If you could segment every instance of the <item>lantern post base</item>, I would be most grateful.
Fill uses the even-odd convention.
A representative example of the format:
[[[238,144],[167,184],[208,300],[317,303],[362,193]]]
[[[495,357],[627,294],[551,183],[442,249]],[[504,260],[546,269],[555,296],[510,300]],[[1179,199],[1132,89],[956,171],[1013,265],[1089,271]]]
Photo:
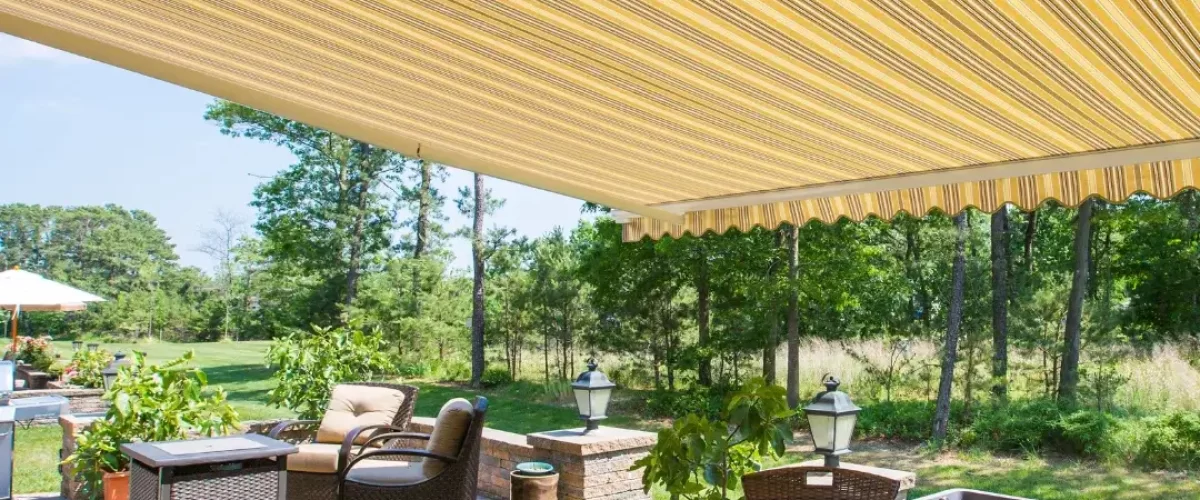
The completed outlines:
[[[587,419],[585,422],[585,433],[596,430],[600,427],[600,420]]]
[[[828,454],[824,456],[824,467],[831,468],[836,468],[840,467],[840,456],[835,454]]]

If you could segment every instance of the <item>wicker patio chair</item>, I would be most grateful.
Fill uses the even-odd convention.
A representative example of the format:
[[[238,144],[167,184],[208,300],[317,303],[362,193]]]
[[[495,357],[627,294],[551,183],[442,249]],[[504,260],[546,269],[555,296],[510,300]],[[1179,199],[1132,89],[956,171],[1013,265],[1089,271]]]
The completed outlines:
[[[841,468],[793,466],[766,470],[745,475],[742,479],[746,500],[894,500],[897,496],[900,485],[899,481],[864,472]]]
[[[433,432],[427,435],[408,433],[383,434],[375,436],[371,441],[384,441],[394,437],[423,439],[427,444],[424,449],[371,448],[364,446],[363,451],[353,458],[341,473],[340,500],[476,500],[481,436],[488,404],[486,397],[477,397],[473,406],[463,398],[448,401],[440,411]],[[414,461],[405,463],[378,461],[386,457],[404,457]]]
[[[350,456],[361,448],[369,438],[384,433],[397,433],[407,430],[419,392],[417,386],[372,382],[352,382],[335,387],[335,392],[344,387],[351,388],[355,387],[392,389],[401,392],[404,397],[389,423],[355,427],[345,432],[343,437],[319,432],[320,420],[293,420],[281,422],[270,430],[269,437],[295,443],[300,447],[300,452],[288,458],[287,489],[287,500],[331,500],[336,498],[339,478],[338,472],[348,463]],[[377,440],[370,445],[401,446],[397,440]]]

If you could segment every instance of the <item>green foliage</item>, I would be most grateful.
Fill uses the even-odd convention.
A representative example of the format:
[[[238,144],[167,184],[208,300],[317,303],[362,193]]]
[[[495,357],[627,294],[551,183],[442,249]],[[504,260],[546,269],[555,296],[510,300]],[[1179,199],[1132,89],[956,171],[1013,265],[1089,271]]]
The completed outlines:
[[[23,315],[22,326],[60,338],[90,334],[126,338],[164,337],[175,338],[186,337],[208,329],[202,312],[213,295],[208,290],[208,279],[196,269],[181,267],[171,241],[152,215],[140,210],[128,210],[116,205],[68,207],[9,204],[0,206],[0,268],[8,269],[15,266],[93,293],[109,299],[72,315],[69,322],[62,313],[32,312]]]
[[[740,478],[747,473],[761,469],[761,463],[764,458],[777,459],[782,456],[791,435],[789,420],[796,413],[787,407],[784,389],[753,378],[730,397],[718,421],[692,414],[676,419],[672,427],[659,431],[658,440],[647,456],[637,461],[631,470],[643,470],[643,485],[646,492],[656,485],[661,486],[674,498],[717,500],[730,498],[732,492],[740,489]]]
[[[51,367],[55,362],[56,358],[53,347],[48,337],[39,337],[35,338],[20,336],[18,339],[17,353],[15,359],[23,362],[29,365],[34,369],[38,371],[49,371]]]
[[[1038,399],[1025,401],[1014,401],[1007,405],[990,407],[981,407],[967,429],[972,434],[972,440],[964,442],[966,446],[979,445],[994,450],[1013,452],[1032,452],[1039,451],[1053,444],[1059,435],[1059,427],[1062,411],[1058,404],[1052,400]]]
[[[332,388],[338,383],[369,380],[373,377],[393,370],[393,366],[384,351],[386,344],[380,332],[374,331],[363,332],[354,321],[349,326],[332,328],[313,327],[311,331],[294,333],[273,342],[267,353],[267,362],[277,368],[271,378],[278,383],[268,394],[270,404],[294,411],[303,419],[319,419],[325,411]]]
[[[430,372],[431,376],[440,381],[448,382],[465,381],[470,378],[471,370],[470,364],[464,360],[455,358],[456,359],[436,360],[430,363]]]
[[[1102,412],[1087,410],[1081,410],[1061,417],[1058,423],[1058,429],[1061,436],[1060,449],[1082,456],[1099,457],[1109,457],[1118,452],[1114,439],[1121,423],[1116,417]]]
[[[493,366],[486,369],[481,378],[481,383],[484,387],[491,388],[512,384],[514,380],[511,374],[507,368]]]
[[[209,436],[228,434],[238,429],[238,415],[228,403],[223,389],[219,388],[208,392],[208,379],[202,370],[187,367],[195,355],[190,351],[184,356],[160,365],[147,363],[143,354],[134,352],[131,365],[122,367],[112,388],[102,396],[110,405],[103,420],[98,421],[78,434],[76,451],[65,460],[82,484],[82,492],[86,498],[97,499],[101,496],[100,484],[103,473],[128,470],[128,458],[120,450],[120,445],[132,442],[180,440],[194,435]]]
[[[653,418],[676,418],[691,414],[697,414],[709,419],[718,419],[724,407],[725,394],[717,390],[699,386],[680,390],[656,389],[645,399],[646,403],[645,410],[648,417]]]
[[[856,427],[856,435],[860,438],[877,438],[919,441],[929,439],[931,431],[930,427],[934,414],[934,403],[929,401],[888,401],[871,404],[863,403]],[[952,410],[951,415],[960,413]]]
[[[113,354],[103,348],[93,351],[81,349],[75,352],[64,373],[68,376],[70,383],[87,388],[103,388],[103,376],[102,371],[113,361]]]
[[[1195,470],[1200,467],[1200,415],[1190,412],[1176,412],[1170,414],[1141,420],[1127,425],[1144,425],[1145,438],[1138,453],[1138,462],[1154,468],[1168,468],[1184,470]]]

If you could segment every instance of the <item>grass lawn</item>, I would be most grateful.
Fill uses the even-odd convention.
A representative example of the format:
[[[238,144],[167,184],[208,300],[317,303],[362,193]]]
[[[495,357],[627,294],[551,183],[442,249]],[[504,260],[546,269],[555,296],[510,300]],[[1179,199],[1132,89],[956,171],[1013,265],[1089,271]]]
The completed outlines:
[[[1043,499],[1200,499],[1200,474],[1146,472],[1096,464],[1054,459],[997,457],[987,454],[951,453],[931,456],[915,445],[874,442],[857,444],[848,461],[889,468],[915,471],[918,475],[918,495],[956,487],[967,487]],[[152,361],[164,361],[178,356],[190,349],[197,351],[195,364],[207,373],[211,384],[223,387],[244,421],[290,417],[289,411],[266,406],[266,394],[271,386],[269,369],[262,364],[268,342],[189,344],[105,344],[108,350],[143,350]],[[580,425],[571,401],[548,405],[539,385],[519,383],[497,390],[481,391],[491,402],[487,423],[489,427],[520,433],[575,427]],[[54,425],[17,430],[15,492],[20,493],[58,491],[57,452],[61,445],[60,429]],[[440,384],[416,382],[422,388],[415,414],[433,417],[444,401],[456,397],[471,397],[480,392]],[[611,419],[609,425],[651,430],[661,424],[622,414]],[[782,462],[791,463],[814,458],[804,446],[795,446]],[[56,348],[65,355],[70,352],[70,342],[55,342]],[[666,498],[662,493],[656,493],[655,498]]]

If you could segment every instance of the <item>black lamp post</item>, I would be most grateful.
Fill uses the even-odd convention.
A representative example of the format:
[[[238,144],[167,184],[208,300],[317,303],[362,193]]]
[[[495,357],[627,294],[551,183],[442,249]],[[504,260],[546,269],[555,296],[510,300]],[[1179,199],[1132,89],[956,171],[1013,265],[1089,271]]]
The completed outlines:
[[[130,361],[125,359],[126,355],[121,352],[117,352],[114,356],[113,360],[102,372],[103,380],[105,391],[111,390],[112,387],[119,373],[120,367],[129,365]]]
[[[837,467],[841,464],[839,456],[850,452],[849,446],[856,424],[857,416],[861,409],[852,402],[847,394],[837,390],[840,381],[830,375],[824,382],[826,391],[819,393],[810,405],[803,409],[809,423],[815,451],[825,456],[825,467]]]
[[[90,352],[94,352],[98,351],[99,345],[98,343],[88,343],[87,346],[87,350]]]
[[[78,340],[74,340],[71,344],[72,346],[72,350],[75,352],[82,350],[83,346],[83,342]]]
[[[586,428],[585,432],[597,429],[599,425],[599,421],[607,418],[606,413],[612,390],[615,386],[604,373],[597,370],[597,365],[594,359],[588,359],[588,371],[581,373],[572,385],[575,395],[580,414],[580,418],[586,422]]]

